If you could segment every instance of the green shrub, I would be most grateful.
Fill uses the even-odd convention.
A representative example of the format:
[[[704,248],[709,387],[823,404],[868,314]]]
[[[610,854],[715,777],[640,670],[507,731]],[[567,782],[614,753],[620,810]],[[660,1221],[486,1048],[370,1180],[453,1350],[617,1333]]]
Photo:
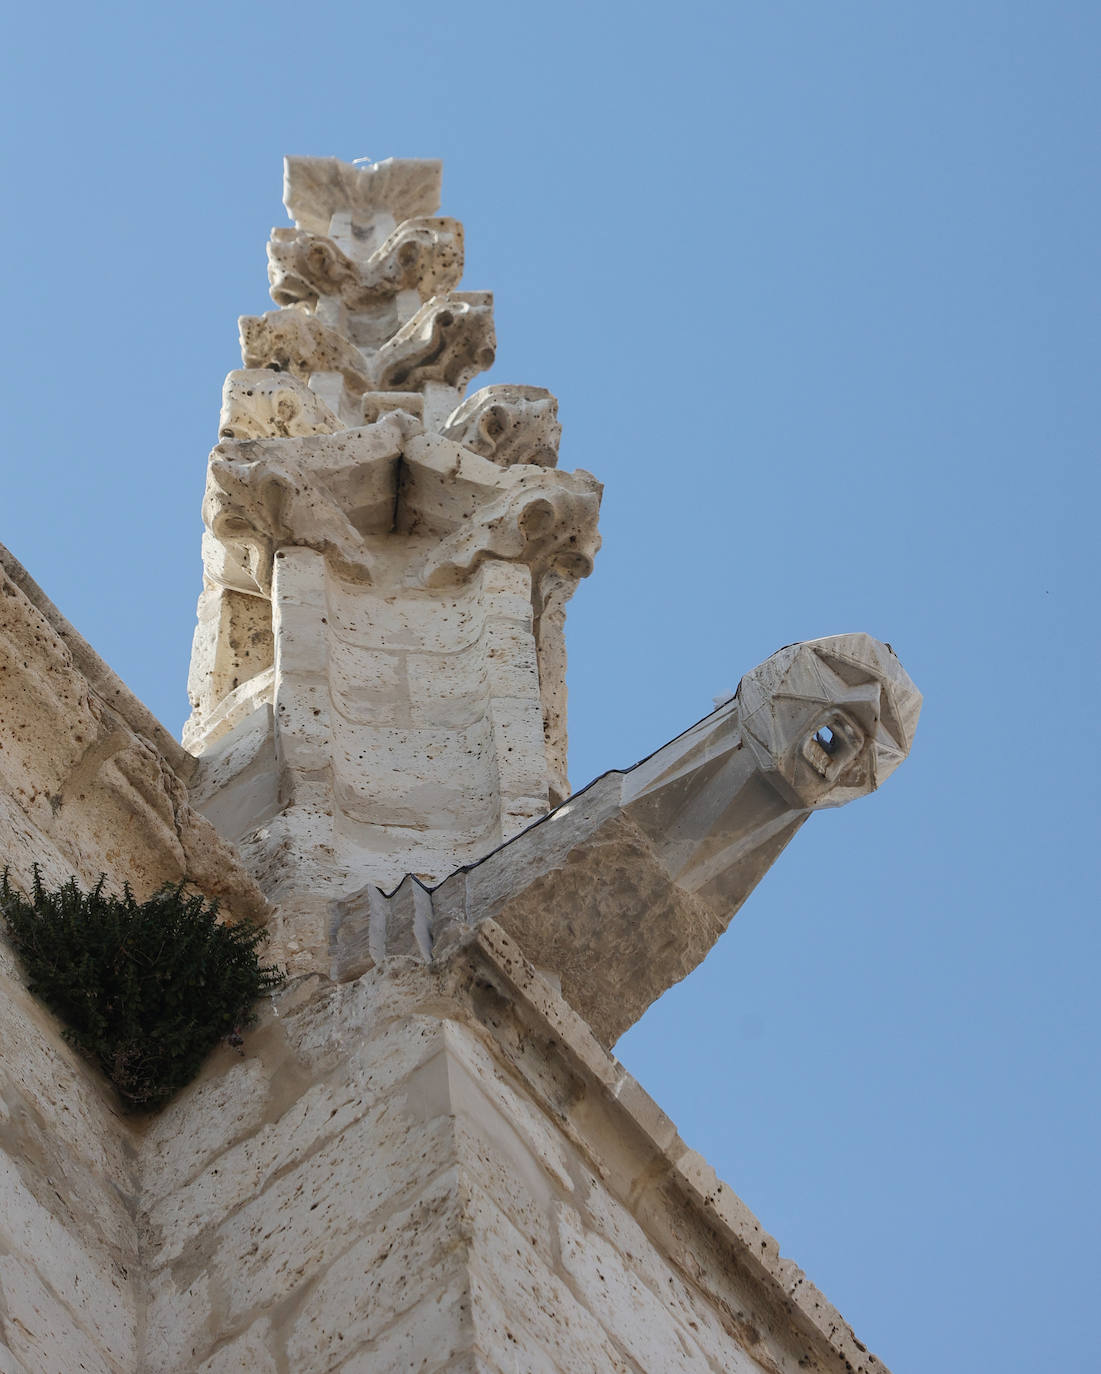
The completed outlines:
[[[184,892],[186,882],[165,885],[146,902],[137,902],[127,884],[120,898],[104,893],[105,875],[85,895],[73,879],[51,893],[44,888],[36,865],[33,892],[29,900],[11,886],[6,868],[0,881],[0,911],[27,975],[29,988],[66,1024],[65,1039],[100,1065],[131,1111],[158,1107],[195,1076],[209,1052],[225,1036],[237,1040],[238,1031],[253,1020],[255,999],[283,985],[285,973],[260,964],[257,951],[268,932],[254,923],[220,924],[217,903]]]

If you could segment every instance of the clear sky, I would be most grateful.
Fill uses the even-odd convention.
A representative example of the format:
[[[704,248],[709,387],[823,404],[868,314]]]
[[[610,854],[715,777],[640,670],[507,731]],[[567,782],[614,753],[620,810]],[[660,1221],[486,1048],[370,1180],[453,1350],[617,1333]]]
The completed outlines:
[[[569,612],[573,784],[646,754],[702,715],[746,670],[789,641],[860,628],[890,641],[927,698],[912,757],[877,796],[811,819],[700,969],[654,1007],[618,1047],[623,1060],[896,1374],[1096,1374],[1101,1369],[1098,1054],[1098,439],[1101,6],[1094,0],[730,0],[724,4],[340,4],[193,0],[187,6],[27,4],[9,14],[2,63],[8,273],[1,537],[117,672],[176,731],[186,714],[184,687],[199,579],[199,501],[225,372],[237,365],[235,316],[267,309],[264,243],[280,207],[282,154],[444,157],[444,212],[466,222],[467,288],[495,290],[500,362],[485,379],[546,385],[560,397],[563,467],[587,467],[606,483],[603,551]]]

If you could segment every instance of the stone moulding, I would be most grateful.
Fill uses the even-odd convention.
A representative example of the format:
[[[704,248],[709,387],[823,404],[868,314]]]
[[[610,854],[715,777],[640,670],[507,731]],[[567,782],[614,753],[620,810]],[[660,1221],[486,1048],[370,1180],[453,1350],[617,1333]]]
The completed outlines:
[[[713,1232],[720,1246],[746,1275],[782,1324],[803,1344],[797,1367],[844,1371],[848,1374],[888,1374],[887,1367],[858,1340],[850,1325],[796,1264],[781,1255],[779,1245],[745,1204],[698,1153],[683,1142],[670,1118],[594,1035],[591,1028],[501,925],[489,918],[478,926],[462,949],[459,964],[500,991],[528,1028],[532,1039],[567,1057],[572,1069],[621,1121],[617,1129],[626,1139],[634,1134],[647,1158],[634,1171],[635,1189],[660,1191],[668,1202],[675,1199]],[[764,1351],[753,1350],[754,1357],[768,1359]]]

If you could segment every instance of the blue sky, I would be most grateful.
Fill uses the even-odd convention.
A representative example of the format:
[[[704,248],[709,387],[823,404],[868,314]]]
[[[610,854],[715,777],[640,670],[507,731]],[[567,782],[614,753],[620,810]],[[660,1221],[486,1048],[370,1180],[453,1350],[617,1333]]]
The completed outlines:
[[[114,668],[172,729],[179,730],[199,575],[199,504],[224,374],[237,363],[235,316],[267,309],[264,244],[280,208],[283,153],[444,157],[444,211],[466,222],[468,289],[494,289],[500,361],[485,379],[546,385],[560,397],[563,466],[589,468],[606,483],[603,552],[569,612],[573,784],[646,754],[709,710],[712,697],[785,642],[860,628],[890,641],[927,698],[912,758],[875,797],[811,820],[705,962],[620,1042],[619,1055],[895,1373],[1098,1371],[1099,1200],[1097,511],[1101,6],[1046,0],[771,0],[669,7],[581,5],[197,3],[185,7],[34,5],[8,18],[3,86],[8,279],[1,537]]]

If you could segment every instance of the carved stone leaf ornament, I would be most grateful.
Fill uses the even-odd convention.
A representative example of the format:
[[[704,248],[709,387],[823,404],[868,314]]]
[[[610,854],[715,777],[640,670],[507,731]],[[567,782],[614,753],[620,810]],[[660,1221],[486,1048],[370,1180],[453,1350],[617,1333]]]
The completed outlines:
[[[279,306],[303,305],[314,310],[322,297],[336,298],[350,312],[366,310],[402,291],[416,291],[423,300],[453,290],[461,279],[463,264],[463,232],[458,220],[426,217],[402,222],[365,262],[356,262],[327,237],[297,229],[274,228],[268,245],[269,271],[272,297]]]

